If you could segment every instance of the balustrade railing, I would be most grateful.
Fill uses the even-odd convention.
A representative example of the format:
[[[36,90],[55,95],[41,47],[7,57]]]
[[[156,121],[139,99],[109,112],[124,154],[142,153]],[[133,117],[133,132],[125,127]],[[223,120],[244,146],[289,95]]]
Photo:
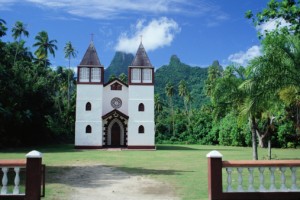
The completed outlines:
[[[246,200],[263,199],[267,200],[270,199],[285,199],[300,199],[300,179],[297,183],[297,170],[300,166],[300,160],[282,160],[260,161],[222,161],[222,156],[218,151],[213,151],[207,154],[208,160],[208,172],[209,176],[208,183],[209,199],[216,199],[220,200],[231,199],[229,200],[240,199]]]
[[[10,160],[0,160],[0,200],[40,200],[40,198],[44,196],[45,188],[45,165],[42,165],[42,153],[35,151],[31,151],[26,155],[26,159]],[[24,185],[20,186],[22,182]],[[43,188],[43,190],[40,189]]]
[[[20,177],[20,173],[21,171],[25,171],[26,164],[26,160],[24,159],[20,159],[22,160],[0,160],[0,167],[2,174],[2,178],[0,175],[2,185],[0,193],[1,195],[5,195],[14,194],[14,195],[25,194],[25,191],[24,193],[20,193],[20,181],[21,183]],[[8,186],[10,185],[9,180],[9,175],[14,175],[13,176],[11,180],[13,180],[13,186],[12,191],[9,191]]]

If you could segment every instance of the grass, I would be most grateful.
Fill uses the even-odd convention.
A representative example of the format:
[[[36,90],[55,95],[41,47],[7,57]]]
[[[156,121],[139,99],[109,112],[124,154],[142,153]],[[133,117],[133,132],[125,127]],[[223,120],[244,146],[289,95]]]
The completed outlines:
[[[252,148],[213,146],[191,145],[158,145],[156,151],[109,151],[87,150],[74,150],[72,145],[61,145],[59,146],[41,147],[35,149],[43,153],[43,163],[47,165],[46,190],[46,195],[45,200],[67,199],[68,195],[72,190],[71,186],[59,181],[57,177],[71,169],[72,166],[84,163],[99,164],[115,167],[120,170],[133,174],[142,175],[155,179],[166,182],[172,185],[176,188],[177,195],[184,200],[208,199],[207,186],[207,161],[206,154],[212,150],[217,150],[223,154],[223,160],[252,160]],[[300,159],[300,149],[272,149],[273,155],[276,155],[276,159]],[[0,151],[0,159],[5,159],[24,158],[26,153],[32,149],[18,149],[12,150]],[[264,157],[267,153],[267,149],[259,149],[259,154],[260,158]]]

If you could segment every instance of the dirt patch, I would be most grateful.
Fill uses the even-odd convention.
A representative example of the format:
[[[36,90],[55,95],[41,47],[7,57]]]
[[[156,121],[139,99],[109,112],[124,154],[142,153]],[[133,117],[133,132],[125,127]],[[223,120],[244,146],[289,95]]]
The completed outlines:
[[[97,200],[101,199],[110,200],[157,200],[180,200],[175,194],[175,190],[169,184],[141,176],[131,175],[125,172],[119,171],[112,167],[108,167],[101,165],[89,165],[85,166],[74,166],[60,177],[60,181],[71,186],[70,200]]]

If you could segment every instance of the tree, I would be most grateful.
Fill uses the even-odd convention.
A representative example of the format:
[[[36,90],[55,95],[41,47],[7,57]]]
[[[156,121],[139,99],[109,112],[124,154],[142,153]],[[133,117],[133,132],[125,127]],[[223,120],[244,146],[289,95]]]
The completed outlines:
[[[127,83],[128,82],[128,78],[126,74],[125,73],[121,73],[119,76],[119,78],[122,82]]]
[[[69,68],[68,68],[70,71],[70,65],[71,57],[75,58],[77,56],[77,52],[70,41],[68,42],[67,42],[64,48],[65,56],[65,58],[67,58],[69,62]],[[70,73],[68,73],[68,110],[70,106]]]
[[[299,25],[300,18],[300,3],[299,1],[291,0],[284,0],[280,1],[274,0],[270,0],[266,7],[263,11],[259,12],[255,15],[253,14],[251,10],[250,10],[245,13],[245,17],[252,20],[255,26],[259,26],[267,22],[273,21],[277,21],[277,30],[275,30],[279,32],[300,34],[300,23]],[[284,29],[279,28],[282,23],[284,23],[285,22],[289,25],[284,27],[282,28]],[[258,35],[261,39],[262,34]],[[265,33],[268,34],[268,32]]]
[[[171,112],[170,112],[172,120],[172,131],[174,137],[175,135],[175,129],[174,114],[173,99],[174,94],[175,90],[174,89],[174,85],[171,83],[169,81],[165,87],[165,91],[166,95],[169,99],[170,108]]]
[[[155,94],[154,99],[154,106],[155,110],[157,113],[158,116],[158,113],[162,111],[163,107],[163,103],[161,99],[159,94]]]
[[[2,19],[0,19],[0,37],[4,36],[5,34],[6,36],[6,29],[7,31],[6,22]]]
[[[190,103],[190,98],[188,97],[191,97],[188,90],[185,80],[181,80],[179,83],[178,88],[178,92],[179,96],[183,98],[183,100],[185,108],[185,113],[188,119],[189,125],[190,123],[190,119],[188,107],[188,103]]]
[[[23,34],[24,36],[28,37],[29,33],[26,29],[26,25],[25,27],[24,25],[21,21],[17,21],[12,29],[12,33],[13,33],[12,35],[14,39],[14,40],[18,40],[16,39],[19,38],[18,43],[18,44],[15,55],[14,60],[14,64],[15,66],[16,59],[18,52],[19,47],[21,40]]]
[[[36,37],[35,36],[36,43],[33,44],[34,47],[38,47],[34,54],[36,55],[38,59],[40,59],[44,60],[45,68],[47,63],[46,61],[48,57],[48,51],[54,58],[55,56],[55,50],[57,50],[57,46],[56,45],[57,41],[55,40],[49,40],[48,33],[44,31],[40,31]]]

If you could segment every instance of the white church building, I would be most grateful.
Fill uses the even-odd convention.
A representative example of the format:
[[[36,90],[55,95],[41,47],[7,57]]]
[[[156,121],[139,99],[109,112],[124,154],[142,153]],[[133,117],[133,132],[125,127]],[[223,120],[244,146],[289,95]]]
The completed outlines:
[[[154,111],[154,69],[141,42],[135,57],[132,63],[128,68],[128,84],[116,79],[112,80],[104,84],[104,67],[100,62],[95,48],[93,42],[91,42],[81,62],[78,67],[77,86],[76,109],[75,136],[75,148],[80,149],[120,148],[135,149],[155,149],[155,134]]]

